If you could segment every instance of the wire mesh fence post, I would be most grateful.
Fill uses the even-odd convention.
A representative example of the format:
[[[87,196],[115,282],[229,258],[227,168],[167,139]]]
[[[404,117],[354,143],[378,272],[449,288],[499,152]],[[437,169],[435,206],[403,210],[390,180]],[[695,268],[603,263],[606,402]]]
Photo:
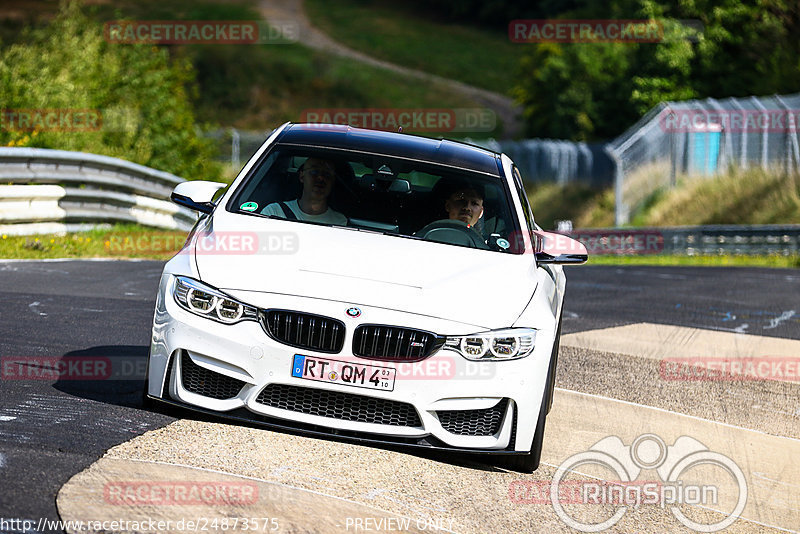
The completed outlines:
[[[624,181],[624,176],[622,163],[619,157],[611,146],[607,145],[605,149],[611,160],[613,165],[614,173],[615,201],[615,226],[621,226],[627,224],[628,220],[628,213],[627,208],[624,203],[623,191]]]
[[[678,166],[677,143],[677,133],[672,133],[669,135],[670,149],[670,187],[673,188],[677,185],[677,170]]]
[[[791,173],[796,175],[798,166],[800,166],[800,143],[798,143],[797,124],[796,125],[797,110],[792,110],[781,97],[776,95],[775,98],[781,108],[785,111],[786,117],[786,125],[785,129],[786,141],[786,153],[785,164],[787,174]]]
[[[240,166],[240,134],[235,128],[231,128],[231,165],[234,169],[238,169]]]

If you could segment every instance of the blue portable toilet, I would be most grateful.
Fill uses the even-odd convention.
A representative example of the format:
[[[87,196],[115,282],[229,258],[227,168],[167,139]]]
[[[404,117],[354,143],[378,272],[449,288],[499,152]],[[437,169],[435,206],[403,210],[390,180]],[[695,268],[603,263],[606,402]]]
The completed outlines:
[[[689,137],[690,163],[689,174],[695,174],[710,175],[716,172],[719,158],[721,137],[721,126],[718,124],[706,124],[703,128],[690,132]]]

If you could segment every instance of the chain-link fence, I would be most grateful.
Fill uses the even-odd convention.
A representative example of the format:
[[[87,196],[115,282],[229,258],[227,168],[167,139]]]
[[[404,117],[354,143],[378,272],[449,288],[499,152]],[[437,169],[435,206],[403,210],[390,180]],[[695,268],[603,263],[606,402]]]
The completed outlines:
[[[743,169],[754,166],[796,173],[800,167],[800,144],[798,140],[798,123],[800,119],[800,93],[793,95],[699,100],[661,103],[650,111],[620,137],[607,144],[590,144],[559,140],[533,139],[517,141],[473,140],[466,141],[507,154],[514,160],[526,182],[578,183],[600,188],[614,183],[616,204],[615,219],[617,226],[627,224],[632,216],[658,191],[674,186],[679,179],[706,177],[735,168]],[[267,136],[267,132],[247,132],[227,129],[207,133],[219,143],[220,159],[228,161],[237,169],[254,153]]]
[[[615,223],[622,226],[658,191],[675,185],[678,179],[705,177],[734,168],[742,169],[757,166],[795,173],[800,167],[800,146],[798,142],[798,124],[800,117],[800,93],[784,96],[711,99],[662,103],[651,110],[629,130],[608,145],[608,152],[616,163],[615,189],[616,203]]]
[[[591,144],[570,141],[543,139],[532,139],[517,141],[497,141],[490,139],[470,142],[498,152],[504,152],[515,162],[524,180],[529,183],[554,182],[563,185],[571,183],[578,183],[600,188],[612,185],[614,178],[614,162],[605,149],[605,145],[599,143]]]
[[[516,163],[524,180],[529,183],[554,182],[559,184],[578,183],[600,188],[610,186],[614,179],[614,165],[603,144],[590,144],[559,140],[533,139],[517,141],[476,140],[466,139],[467,142],[505,153]],[[218,147],[218,160],[229,162],[233,168],[237,169],[252,156],[267,137],[269,132],[255,132],[238,130],[229,128],[206,132],[206,136],[214,140]]]
[[[246,131],[229,128],[204,132],[204,136],[215,141],[217,145],[218,155],[216,159],[220,161],[229,162],[234,169],[238,170],[258,149],[269,136],[270,131],[257,132],[255,131]]]

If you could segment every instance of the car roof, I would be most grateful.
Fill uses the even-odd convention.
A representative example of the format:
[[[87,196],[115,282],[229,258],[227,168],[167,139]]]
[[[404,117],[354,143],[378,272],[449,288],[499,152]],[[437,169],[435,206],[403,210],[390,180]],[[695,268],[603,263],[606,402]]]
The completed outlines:
[[[484,148],[450,140],[429,138],[410,134],[364,129],[343,125],[311,123],[313,124],[289,124],[275,141],[280,144],[286,144],[345,149],[405,158],[452,166],[498,176],[500,167],[499,154]]]

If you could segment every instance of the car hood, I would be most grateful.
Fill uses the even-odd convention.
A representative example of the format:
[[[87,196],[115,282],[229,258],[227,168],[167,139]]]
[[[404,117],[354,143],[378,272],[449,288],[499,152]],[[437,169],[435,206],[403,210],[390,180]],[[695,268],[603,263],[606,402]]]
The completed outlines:
[[[373,306],[455,321],[483,328],[502,328],[511,326],[527,305],[536,287],[536,269],[531,255],[514,255],[429,242],[351,229],[329,227],[226,213],[223,217],[214,217],[213,223],[191,244],[199,275],[203,281],[223,290],[274,293],[338,301],[348,305]],[[235,247],[236,239],[249,243],[254,240],[259,245]],[[215,245],[225,241],[223,248]]]

